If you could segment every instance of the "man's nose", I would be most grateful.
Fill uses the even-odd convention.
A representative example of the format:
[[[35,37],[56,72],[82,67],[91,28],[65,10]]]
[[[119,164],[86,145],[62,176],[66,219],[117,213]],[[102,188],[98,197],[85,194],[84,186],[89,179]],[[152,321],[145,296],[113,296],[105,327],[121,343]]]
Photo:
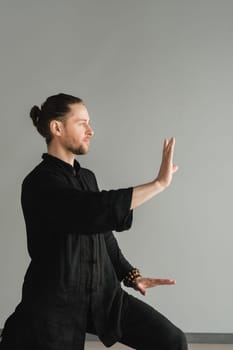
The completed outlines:
[[[92,136],[94,135],[94,132],[91,126],[89,124],[87,127],[87,133]]]

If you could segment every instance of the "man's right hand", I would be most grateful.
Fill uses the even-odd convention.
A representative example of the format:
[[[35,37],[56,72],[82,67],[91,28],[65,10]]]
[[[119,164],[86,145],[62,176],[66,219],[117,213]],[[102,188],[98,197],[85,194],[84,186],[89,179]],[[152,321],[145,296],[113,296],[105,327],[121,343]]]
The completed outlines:
[[[169,142],[165,138],[164,143],[162,156],[162,160],[159,172],[157,178],[154,180],[152,182],[137,186],[133,188],[133,193],[132,198],[131,205],[130,209],[133,209],[139,206],[153,197],[164,190],[165,188],[169,186],[172,180],[173,174],[178,170],[178,166],[173,165],[173,158],[175,142],[175,138],[173,136]]]
[[[178,170],[178,166],[174,165],[173,164],[173,158],[175,142],[175,138],[173,136],[168,143],[167,139],[164,140],[164,143],[162,156],[162,160],[160,168],[159,173],[155,181],[158,181],[160,185],[164,188],[168,187],[171,183],[173,174]]]

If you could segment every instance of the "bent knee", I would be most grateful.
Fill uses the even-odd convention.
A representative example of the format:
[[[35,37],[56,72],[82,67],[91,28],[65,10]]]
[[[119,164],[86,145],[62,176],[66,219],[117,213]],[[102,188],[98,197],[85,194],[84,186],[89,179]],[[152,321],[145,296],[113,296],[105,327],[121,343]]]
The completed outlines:
[[[188,349],[186,336],[185,335],[183,331],[177,327],[174,327],[171,332],[168,338],[169,344],[168,349],[175,350],[186,350]]]

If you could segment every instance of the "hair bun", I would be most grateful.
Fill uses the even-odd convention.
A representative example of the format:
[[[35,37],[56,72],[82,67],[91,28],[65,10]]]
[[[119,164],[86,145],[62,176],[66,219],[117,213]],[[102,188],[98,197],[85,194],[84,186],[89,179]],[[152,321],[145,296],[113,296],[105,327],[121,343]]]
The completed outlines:
[[[34,126],[36,126],[37,128],[39,120],[41,115],[41,111],[38,106],[34,105],[31,109],[30,114],[30,118],[32,119]]]

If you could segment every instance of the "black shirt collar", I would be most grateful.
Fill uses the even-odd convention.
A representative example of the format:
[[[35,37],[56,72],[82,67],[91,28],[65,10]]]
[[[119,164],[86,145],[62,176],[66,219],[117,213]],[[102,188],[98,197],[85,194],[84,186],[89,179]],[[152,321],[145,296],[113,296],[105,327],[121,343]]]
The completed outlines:
[[[66,162],[61,159],[54,156],[48,153],[43,153],[41,157],[43,159],[47,161],[54,162],[52,163],[56,164],[61,167],[65,170],[66,170],[72,174],[75,175],[79,172],[80,168],[80,166],[79,162],[75,159],[74,160],[74,164],[73,166],[70,164]]]

